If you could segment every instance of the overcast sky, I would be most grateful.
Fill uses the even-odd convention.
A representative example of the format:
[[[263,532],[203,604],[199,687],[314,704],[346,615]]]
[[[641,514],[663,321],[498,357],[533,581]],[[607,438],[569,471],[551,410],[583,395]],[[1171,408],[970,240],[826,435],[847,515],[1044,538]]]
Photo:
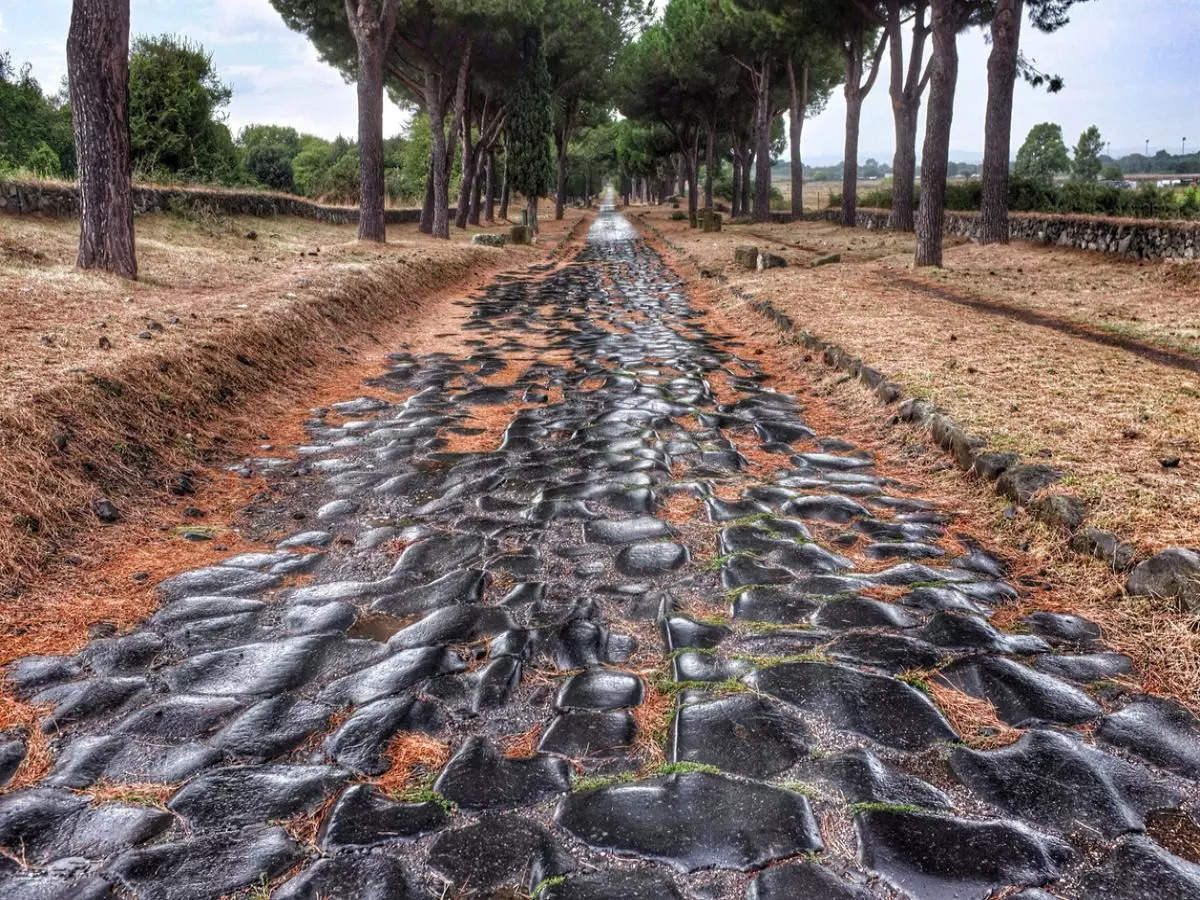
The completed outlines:
[[[1025,24],[1022,49],[1044,69],[1064,75],[1066,88],[1054,96],[1019,83],[1014,106],[1013,152],[1031,126],[1042,121],[1060,122],[1070,145],[1087,126],[1096,123],[1115,154],[1141,150],[1149,138],[1151,152],[1164,147],[1179,153],[1181,138],[1187,135],[1193,148],[1200,147],[1200,59],[1196,44],[1200,29],[1200,0],[1087,0],[1073,9],[1071,24],[1056,34],[1044,36]],[[170,32],[189,35],[210,50],[220,77],[234,88],[227,121],[234,132],[253,121],[285,124],[329,138],[356,133],[355,91],[333,69],[321,63],[305,38],[288,30],[267,0],[132,0],[131,29],[134,35]],[[64,50],[71,0],[0,0],[0,49],[10,50],[14,63],[32,62],[34,74],[48,91],[56,88],[65,71]],[[975,159],[982,147],[988,45],[977,30],[960,37],[960,69],[952,137],[953,159]],[[890,161],[893,139],[885,70],[864,105],[859,157]],[[844,105],[838,89],[824,112],[807,123],[802,147],[806,161],[821,164],[841,160]],[[385,107],[385,129],[390,135],[402,127],[406,115],[389,103]]]

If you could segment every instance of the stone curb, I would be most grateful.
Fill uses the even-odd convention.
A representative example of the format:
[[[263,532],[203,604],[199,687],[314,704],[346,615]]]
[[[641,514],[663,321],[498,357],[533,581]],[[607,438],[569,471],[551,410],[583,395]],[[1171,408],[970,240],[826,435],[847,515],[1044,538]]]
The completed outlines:
[[[757,297],[729,284],[725,275],[702,269],[697,260],[654,225],[637,216],[636,221],[691,264],[703,276],[723,282],[731,293],[774,324],[790,342],[818,354],[825,365],[857,379],[886,406],[897,404],[893,422],[905,422],[927,429],[931,440],[952,458],[960,469],[992,484],[996,493],[1067,536],[1067,546],[1077,554],[1102,560],[1116,573],[1127,573],[1126,592],[1173,601],[1184,611],[1200,612],[1200,550],[1171,546],[1148,558],[1139,558],[1135,547],[1112,533],[1086,524],[1087,508],[1084,500],[1066,493],[1035,495],[1061,480],[1065,473],[1044,463],[1023,462],[1017,453],[989,451],[985,437],[972,435],[934,404],[915,397],[906,397],[903,387],[843,348],[800,327],[768,298]]]

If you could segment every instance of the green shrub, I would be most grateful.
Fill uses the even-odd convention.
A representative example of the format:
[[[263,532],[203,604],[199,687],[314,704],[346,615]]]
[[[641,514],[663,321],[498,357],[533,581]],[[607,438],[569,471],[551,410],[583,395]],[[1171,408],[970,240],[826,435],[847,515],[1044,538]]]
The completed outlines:
[[[685,220],[688,218],[687,214],[681,211],[676,211],[671,213],[670,218],[673,221],[680,221]]]

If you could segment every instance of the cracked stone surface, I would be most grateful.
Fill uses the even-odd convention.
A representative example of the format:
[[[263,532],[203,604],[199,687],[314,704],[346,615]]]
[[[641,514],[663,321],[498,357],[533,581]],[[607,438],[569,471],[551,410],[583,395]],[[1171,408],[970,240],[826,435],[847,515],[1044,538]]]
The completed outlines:
[[[774,390],[759,349],[718,330],[667,266],[618,213],[603,211],[575,257],[511,272],[461,301],[463,318],[440,353],[397,347],[361,395],[311,412],[296,459],[247,459],[271,488],[247,513],[264,550],[220,558],[160,583],[161,607],[138,627],[94,640],[75,656],[19,659],[4,674],[20,698],[44,708],[50,773],[0,794],[0,896],[18,898],[485,898],[707,900],[798,898],[1200,898],[1200,724],[1184,706],[1123,688],[1131,661],[1107,647],[1096,624],[1057,612],[1036,613],[1004,630],[991,617],[1020,594],[999,551],[958,536],[956,517],[885,474],[888,462],[812,425],[803,398]],[[1008,732],[976,727],[938,705],[950,690],[992,705]],[[0,783],[20,779],[29,735],[0,733]],[[1031,472],[1012,484],[1017,494],[1048,473]]]

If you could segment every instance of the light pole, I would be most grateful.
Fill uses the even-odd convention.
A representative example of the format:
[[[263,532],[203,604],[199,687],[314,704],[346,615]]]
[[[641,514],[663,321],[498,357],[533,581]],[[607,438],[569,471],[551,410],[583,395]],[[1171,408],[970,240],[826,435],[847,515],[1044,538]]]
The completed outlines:
[[[1149,139],[1145,139],[1145,156],[1148,157],[1149,155],[1148,144],[1149,146]]]
[[[1186,144],[1187,138],[1183,136],[1182,140],[1181,155],[1186,156]]]

